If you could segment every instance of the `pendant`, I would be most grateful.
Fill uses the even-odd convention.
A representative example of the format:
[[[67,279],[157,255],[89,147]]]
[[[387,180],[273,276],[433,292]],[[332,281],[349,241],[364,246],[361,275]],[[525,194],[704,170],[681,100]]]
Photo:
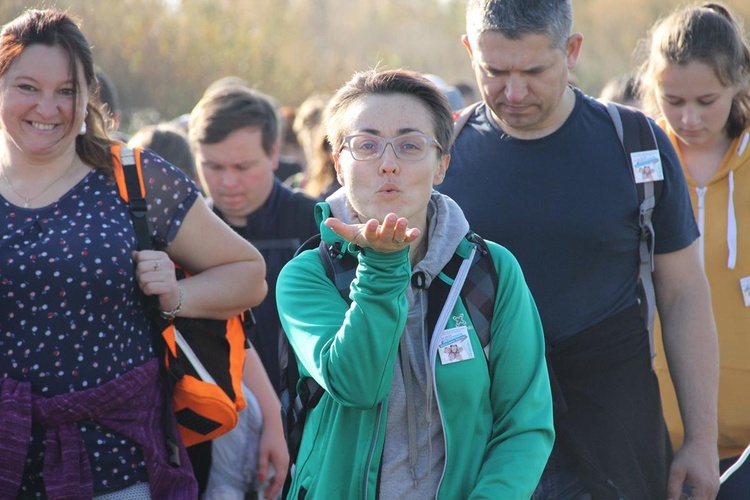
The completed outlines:
[[[24,207],[25,208],[29,208],[30,204],[30,200],[25,200]]]

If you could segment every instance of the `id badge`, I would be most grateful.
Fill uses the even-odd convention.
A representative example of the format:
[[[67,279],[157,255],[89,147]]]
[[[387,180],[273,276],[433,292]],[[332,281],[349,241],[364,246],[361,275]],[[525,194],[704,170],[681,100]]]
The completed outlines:
[[[439,340],[438,347],[441,363],[444,365],[462,361],[474,358],[474,354],[466,326],[459,326],[454,328],[448,329],[443,331]]]
[[[740,283],[744,302],[745,307],[750,307],[750,276],[740,279]]]
[[[631,161],[633,166],[635,181],[638,184],[653,181],[659,181],[664,179],[662,164],[658,150],[643,151],[631,153]]]

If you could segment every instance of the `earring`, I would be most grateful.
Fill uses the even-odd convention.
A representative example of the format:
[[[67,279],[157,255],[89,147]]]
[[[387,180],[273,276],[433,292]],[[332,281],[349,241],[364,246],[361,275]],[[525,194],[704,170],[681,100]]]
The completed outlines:
[[[87,131],[87,125],[85,121],[83,122],[82,123],[81,128],[79,134],[80,135],[85,135]]]

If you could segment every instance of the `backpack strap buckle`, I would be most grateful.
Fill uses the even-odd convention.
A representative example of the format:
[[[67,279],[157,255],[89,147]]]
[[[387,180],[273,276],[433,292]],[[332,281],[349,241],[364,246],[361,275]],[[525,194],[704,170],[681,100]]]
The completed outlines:
[[[313,378],[303,378],[299,388],[298,399],[295,403],[295,407],[300,403],[301,408],[312,409],[318,404],[325,391]]]
[[[328,245],[327,249],[330,256],[334,259],[339,259],[343,257],[345,253],[342,249],[343,245],[341,241],[335,241],[332,245]]]
[[[130,211],[132,216],[140,219],[146,216],[147,212],[147,201],[143,198],[133,198],[130,202]]]

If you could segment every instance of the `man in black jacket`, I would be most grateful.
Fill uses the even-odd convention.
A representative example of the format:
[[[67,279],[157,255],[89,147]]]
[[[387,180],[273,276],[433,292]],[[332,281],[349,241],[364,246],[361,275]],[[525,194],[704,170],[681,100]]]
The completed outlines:
[[[259,356],[277,394],[281,392],[282,380],[288,358],[286,337],[281,330],[275,299],[276,280],[280,271],[302,242],[317,232],[313,211],[316,201],[284,185],[274,174],[279,162],[281,123],[278,107],[272,98],[249,88],[241,82],[231,79],[210,87],[191,113],[189,123],[189,140],[195,155],[199,178],[215,213],[236,231],[258,248],[265,259],[268,293],[265,300],[252,310],[256,324],[249,332],[249,339]],[[212,476],[208,486],[213,487],[217,460],[224,463],[219,475],[223,483],[236,482],[237,490],[247,485],[247,479],[241,485],[238,477],[231,477],[237,464],[232,462],[234,451],[221,452],[217,447],[226,445],[233,449],[242,442],[231,431],[226,440],[214,442]],[[256,417],[251,433],[260,432]],[[277,416],[268,417],[263,410],[263,421]],[[249,404],[248,413],[253,413],[253,405]],[[242,419],[238,427],[244,427]],[[265,478],[254,478],[261,482]]]

